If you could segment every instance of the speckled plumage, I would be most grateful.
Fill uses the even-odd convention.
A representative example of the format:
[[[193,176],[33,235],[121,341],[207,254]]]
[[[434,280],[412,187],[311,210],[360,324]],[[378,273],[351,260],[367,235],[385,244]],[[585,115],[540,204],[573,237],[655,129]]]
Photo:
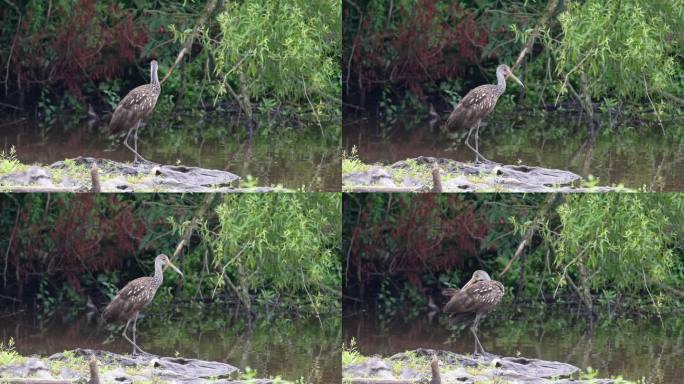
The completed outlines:
[[[156,104],[159,95],[161,91],[161,87],[157,76],[158,66],[157,62],[153,60],[150,65],[151,71],[151,79],[150,83],[137,87],[128,93],[119,103],[112,116],[109,127],[111,131],[116,131],[128,129],[128,132],[124,141],[124,145],[135,154],[134,161],[142,160],[147,162],[138,152],[137,144],[138,130],[140,124],[142,120],[147,118],[152,112]],[[133,147],[131,147],[127,141],[133,132]]]
[[[485,352],[477,336],[477,332],[479,323],[481,317],[494,310],[499,303],[505,292],[504,286],[500,282],[492,280],[486,271],[479,270],[474,272],[470,280],[460,289],[443,289],[442,294],[450,298],[443,310],[444,313],[450,314],[450,318],[458,318],[470,320],[474,316],[473,324],[470,329],[475,339],[475,354],[479,351]]]
[[[499,98],[506,91],[506,82],[509,77],[512,78],[522,86],[522,82],[515,76],[507,65],[499,65],[496,71],[497,81],[496,85],[490,84],[479,86],[471,90],[456,106],[449,116],[445,125],[447,129],[469,129],[468,134],[465,140],[465,144],[476,153],[476,162],[481,159],[486,160],[479,152],[479,128],[481,120],[493,111]],[[475,147],[472,147],[469,142],[470,136],[475,129]]]
[[[149,116],[152,112],[155,106],[161,91],[157,73],[158,67],[157,62],[153,60],[151,63],[151,79],[150,84],[141,85],[130,91],[119,103],[112,116],[109,126],[111,131],[116,131],[133,128],[138,123]]]
[[[505,291],[503,285],[499,282],[491,279],[488,274],[484,271],[479,270],[474,273],[470,281],[463,286],[460,290],[446,289],[442,292],[447,296],[451,296],[443,310],[445,313],[456,314],[480,313],[485,314],[493,311],[500,301]]]
[[[142,277],[132,280],[122,288],[105,309],[102,314],[102,318],[105,322],[122,321],[126,320],[126,326],[122,334],[124,338],[133,344],[133,354],[138,350],[143,351],[135,344],[135,334],[138,312],[148,306],[154,298],[156,292],[163,282],[163,274],[166,267],[170,267],[183,276],[183,275],[170,261],[166,255],[160,254],[155,259],[155,272],[153,276]],[[126,335],[126,331],[132,319],[134,321],[133,330],[133,340],[128,339]]]
[[[503,80],[503,90],[497,85],[488,84],[479,86],[473,89],[462,99],[449,116],[447,120],[447,127],[450,129],[468,129],[477,124],[482,118],[487,116],[493,111],[500,96],[505,90],[505,80]]]

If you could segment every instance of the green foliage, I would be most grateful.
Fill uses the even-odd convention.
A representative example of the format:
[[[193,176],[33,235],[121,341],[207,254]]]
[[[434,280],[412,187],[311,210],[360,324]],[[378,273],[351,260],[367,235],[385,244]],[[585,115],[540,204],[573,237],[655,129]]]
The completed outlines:
[[[648,96],[647,92],[658,92],[664,90],[676,91],[675,74],[681,65],[684,36],[684,3],[680,1],[660,1],[646,2],[635,0],[615,0],[605,1],[591,0],[585,2],[567,3],[567,9],[557,17],[563,32],[562,39],[550,46],[556,60],[556,70],[561,82],[566,75],[572,83],[579,84],[580,73],[585,72],[590,78],[588,86],[592,96],[597,99],[610,94],[623,99],[639,100]],[[561,92],[567,92],[565,88],[561,87]]]
[[[256,291],[258,300],[265,302],[277,296],[293,309],[297,308],[315,313],[339,309],[339,297],[337,291],[341,281],[338,255],[340,240],[340,194],[246,194],[238,195],[228,194],[216,209],[218,224],[214,226],[205,223],[202,228],[202,237],[214,256],[212,264],[217,272],[213,279],[215,285],[214,292],[220,288],[236,293],[244,304],[251,303],[247,293]]]
[[[18,363],[25,361],[25,358],[20,355],[16,352],[13,338],[9,338],[6,345],[4,342],[0,341],[0,366],[8,365]]]
[[[13,172],[24,170],[27,167],[19,161],[16,156],[16,151],[13,145],[7,154],[4,150],[0,152],[0,175],[2,175]]]
[[[328,113],[338,108],[337,103],[329,100],[338,98],[340,92],[341,0],[317,0],[313,2],[300,0],[247,0],[242,2],[230,2],[217,18],[221,32],[216,46],[211,46],[210,41],[205,40],[205,46],[210,47],[215,64],[214,73],[219,81],[216,86],[218,96],[227,95],[226,84],[231,83],[238,89],[243,88],[251,98],[274,99],[286,104],[293,100],[310,104],[315,115],[320,109]]]
[[[355,145],[351,150],[349,154],[345,151],[343,152],[342,165],[342,174],[347,174],[357,172],[364,172],[368,170],[370,166],[362,162],[358,157],[358,151]]]
[[[357,289],[378,302],[377,314],[378,318],[390,318],[400,314],[407,317],[426,310],[425,293],[447,287],[460,287],[475,269],[484,269],[503,283],[518,300],[546,301],[552,296],[556,301],[595,306],[619,317],[631,313],[662,315],[683,305],[677,289],[684,281],[684,242],[684,195],[679,194],[574,194],[563,196],[558,207],[551,207],[541,219],[541,226],[524,249],[523,257],[512,259],[523,238],[549,197],[543,194],[513,195],[422,196],[369,194],[345,196],[343,220],[347,274],[347,295],[354,296]],[[411,232],[402,232],[407,222]],[[498,275],[505,267],[507,273]],[[463,229],[450,232],[459,226]]]
[[[684,196],[677,194],[656,195],[640,194],[586,194],[568,196],[565,203],[558,208],[560,228],[554,231],[547,225],[543,236],[555,253],[554,263],[557,271],[557,284],[564,286],[571,280],[577,281],[576,285],[593,291],[616,290],[625,295],[639,296],[643,294],[658,312],[662,305],[672,304],[672,300],[662,289],[663,285],[674,283],[672,273],[677,259],[673,245],[684,232],[678,224],[683,220]]]
[[[350,341],[349,345],[343,343],[342,348],[342,366],[344,367],[349,365],[362,363],[368,360],[368,358],[364,356],[358,351],[358,347],[355,339],[353,337]]]

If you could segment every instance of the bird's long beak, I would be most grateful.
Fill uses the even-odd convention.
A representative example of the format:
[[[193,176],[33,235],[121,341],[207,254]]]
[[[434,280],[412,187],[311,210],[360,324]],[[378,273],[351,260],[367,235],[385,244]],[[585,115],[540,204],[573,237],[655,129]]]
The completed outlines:
[[[183,273],[172,263],[169,261],[167,265],[168,266],[175,270],[175,271],[183,277],[184,277]]]
[[[511,72],[509,76],[512,78],[519,84],[524,88],[525,87],[523,83],[522,83],[520,79],[519,79],[512,73]]]
[[[465,290],[468,287],[473,284],[477,281],[474,275],[461,289],[461,290]]]

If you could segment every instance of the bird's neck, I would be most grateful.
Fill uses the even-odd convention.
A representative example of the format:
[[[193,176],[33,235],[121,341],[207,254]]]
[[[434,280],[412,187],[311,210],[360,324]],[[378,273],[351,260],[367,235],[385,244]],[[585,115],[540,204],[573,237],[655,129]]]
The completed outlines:
[[[162,284],[163,280],[163,267],[161,262],[155,262],[155,272],[153,278],[156,285],[159,286]]]
[[[151,84],[159,86],[159,83],[158,76],[156,68],[155,70],[151,71]]]
[[[506,80],[505,75],[501,72],[497,72],[497,78],[498,82],[496,88],[496,92],[500,95],[504,93],[506,89]]]

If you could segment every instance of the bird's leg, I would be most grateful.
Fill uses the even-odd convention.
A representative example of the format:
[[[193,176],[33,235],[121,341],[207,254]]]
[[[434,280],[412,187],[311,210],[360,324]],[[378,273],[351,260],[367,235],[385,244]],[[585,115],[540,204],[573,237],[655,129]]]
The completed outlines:
[[[140,161],[144,162],[151,163],[151,162],[142,157],[138,152],[137,148],[138,128],[141,122],[137,122],[135,126],[130,129],[124,141],[124,144],[130,151],[134,153],[134,163],[140,162]],[[135,134],[134,135],[134,147],[131,147],[129,143],[128,143],[131,133]]]
[[[151,163],[150,161],[142,157],[137,150],[138,130],[140,123],[141,122],[138,122],[135,127],[134,140],[134,146],[135,150],[134,151],[136,158],[135,162],[141,161],[147,163]]]
[[[137,325],[138,313],[137,311],[134,319],[133,330],[133,337],[134,353],[135,355],[135,350],[137,347],[137,350],[141,352],[143,354],[149,354],[136,345],[136,333]]]
[[[477,314],[473,323],[473,324],[470,329],[472,334],[473,334],[475,341],[475,355],[479,354],[479,352],[477,351],[481,351],[484,356],[486,353],[484,349],[481,344],[477,335],[479,325],[479,321],[481,316],[480,314]],[[478,349],[479,346],[479,350]]]
[[[128,337],[126,334],[127,329],[130,323],[131,319],[128,319],[128,320],[122,334],[122,337],[128,341],[129,343],[133,344],[133,353],[131,354],[135,354],[136,352],[136,347],[135,342],[134,342],[128,338]]]
[[[482,160],[486,163],[490,163],[490,161],[483,156],[479,151],[479,130],[481,121],[478,121],[475,131],[475,148],[474,150],[476,154],[476,163],[481,162],[480,160]]]
[[[470,137],[474,129],[474,127],[471,127],[468,132],[468,133],[464,142],[467,147],[473,151],[477,153],[477,151],[469,144]],[[477,161],[477,156],[476,158],[476,163]],[[479,121],[478,124],[479,126]]]

